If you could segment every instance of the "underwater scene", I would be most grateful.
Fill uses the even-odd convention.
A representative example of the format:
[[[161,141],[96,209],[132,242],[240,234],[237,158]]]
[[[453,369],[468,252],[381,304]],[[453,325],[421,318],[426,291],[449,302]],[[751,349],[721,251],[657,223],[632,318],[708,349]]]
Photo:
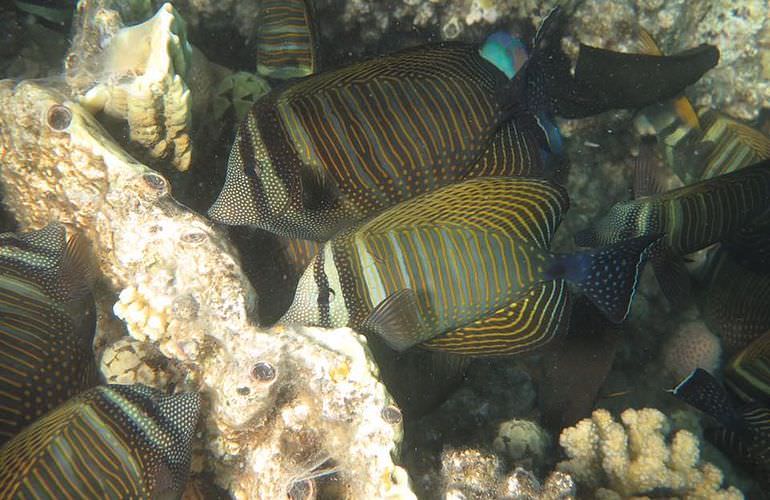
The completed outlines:
[[[365,499],[744,499],[770,500],[770,0],[560,0],[3,0],[0,4],[0,498]]]

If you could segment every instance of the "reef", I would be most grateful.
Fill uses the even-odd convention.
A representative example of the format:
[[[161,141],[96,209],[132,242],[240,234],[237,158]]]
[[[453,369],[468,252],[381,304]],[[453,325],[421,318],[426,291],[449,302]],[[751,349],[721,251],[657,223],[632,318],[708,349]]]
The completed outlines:
[[[316,476],[316,469],[328,463],[353,498],[411,498],[406,473],[392,461],[401,437],[401,416],[380,381],[363,338],[349,330],[279,329],[268,331],[254,327],[255,293],[240,269],[239,258],[223,232],[172,199],[167,179],[127,155],[105,132],[84,107],[44,83],[0,81],[0,149],[2,153],[4,201],[22,228],[38,228],[56,219],[91,240],[104,287],[116,294],[100,293],[96,345],[120,342],[105,351],[106,378],[169,388],[164,385],[199,390],[204,398],[202,446],[219,483],[237,498],[276,498],[287,493],[294,483]],[[116,313],[125,319],[127,331],[134,341],[128,341],[108,318],[117,294]],[[136,342],[149,341],[168,361],[153,364]]]

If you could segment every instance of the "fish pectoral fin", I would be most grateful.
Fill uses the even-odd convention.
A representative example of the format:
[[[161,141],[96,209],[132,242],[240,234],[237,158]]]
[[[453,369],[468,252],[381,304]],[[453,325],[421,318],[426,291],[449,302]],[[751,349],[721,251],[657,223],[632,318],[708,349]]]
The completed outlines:
[[[397,351],[403,351],[423,341],[420,334],[422,327],[421,315],[418,308],[416,291],[409,289],[402,289],[388,296],[376,306],[363,323],[363,328],[380,336],[392,348]]]
[[[553,280],[536,285],[523,297],[487,316],[462,327],[426,341],[422,346],[428,349],[471,356],[496,356],[520,354],[543,346],[568,327],[571,305],[570,294],[564,280]]]

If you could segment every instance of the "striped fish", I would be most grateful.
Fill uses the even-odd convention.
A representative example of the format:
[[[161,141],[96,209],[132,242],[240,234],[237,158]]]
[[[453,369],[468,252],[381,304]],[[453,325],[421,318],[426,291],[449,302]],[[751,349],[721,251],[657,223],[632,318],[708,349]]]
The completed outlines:
[[[185,393],[168,396],[143,385],[106,385],[92,388],[71,399],[32,424],[0,449],[0,498],[71,498],[75,499],[100,498],[157,498],[180,497],[188,477],[191,457],[191,442],[198,418],[200,399],[196,393]]]
[[[256,36],[257,50],[257,71],[261,76],[280,79],[289,79],[307,76],[316,72],[317,37],[312,22],[311,9],[307,0],[259,0],[258,4]]]
[[[260,98],[239,126],[230,154],[224,188],[208,213],[214,220],[231,225],[251,224],[288,237],[326,241],[339,231],[397,203],[458,180],[484,175],[545,176],[539,150],[546,143],[547,124],[537,122],[541,111],[571,117],[585,116],[620,107],[637,107],[676,93],[717,63],[718,50],[706,45],[676,56],[639,56],[581,46],[575,77],[570,73],[570,62],[560,48],[566,17],[558,7],[545,19],[534,40],[531,55],[512,79],[480,53],[480,45],[456,42],[420,46],[293,82]]]
[[[715,418],[718,424],[703,431],[705,437],[753,475],[764,491],[770,491],[770,402],[756,400],[735,402],[737,395],[739,399],[742,393],[732,393],[727,390],[710,374],[703,369],[697,368],[672,391],[675,396],[703,412]],[[731,373],[726,373],[726,377],[731,377]]]
[[[681,294],[665,284],[671,283],[672,270],[668,263],[674,258],[686,255],[720,241],[726,240],[770,211],[770,160],[766,160],[731,173],[668,192],[617,203],[589,229],[578,232],[575,238],[577,244],[583,246],[607,245],[629,238],[653,234],[664,234],[663,238],[651,251],[651,258],[658,280],[667,296],[673,299]]]
[[[699,303],[702,314],[709,327],[720,336],[724,352],[730,355],[742,350],[770,328],[770,276],[741,265],[728,252],[720,252],[704,272],[709,278]]]
[[[326,243],[300,280],[294,302],[281,322],[333,327],[348,326],[382,337],[393,349],[404,350],[414,345],[457,354],[477,356],[506,355],[533,350],[546,343],[567,326],[570,309],[570,294],[566,281],[576,284],[612,321],[621,322],[627,315],[645,248],[655,239],[646,237],[582,253],[559,255],[549,252],[550,241],[569,203],[564,189],[545,180],[500,177],[472,179],[428,193],[400,204]]]
[[[64,225],[52,224],[41,230],[18,234],[10,233],[0,234],[0,445],[27,425],[54,407],[97,382],[95,363],[92,347],[95,325],[95,315],[93,299],[89,289],[88,268],[82,239],[72,237],[68,241]]]

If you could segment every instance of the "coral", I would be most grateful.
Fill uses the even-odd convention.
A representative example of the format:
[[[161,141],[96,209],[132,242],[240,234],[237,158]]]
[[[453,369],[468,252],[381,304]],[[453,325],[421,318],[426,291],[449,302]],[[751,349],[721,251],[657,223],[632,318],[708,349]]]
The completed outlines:
[[[75,227],[92,242],[102,281],[120,296],[118,310],[125,315],[131,335],[153,343],[184,376],[181,385],[200,391],[205,402],[203,442],[218,483],[229,490],[235,498],[279,498],[296,483],[314,475],[315,469],[329,459],[352,498],[413,498],[405,473],[391,459],[401,438],[401,416],[380,381],[363,338],[348,329],[328,331],[309,329],[264,331],[253,326],[255,295],[224,233],[171,198],[168,180],[124,153],[82,106],[41,82],[1,81],[0,86],[0,156],[3,166],[2,185],[5,203],[23,230],[41,227],[53,219]],[[139,365],[135,376],[155,378],[156,383],[175,379],[174,372],[150,374]],[[134,342],[127,340],[106,350],[107,361],[121,358],[121,347]],[[100,293],[101,311],[114,295]],[[126,367],[130,370],[135,359],[127,356]]]
[[[152,18],[138,25],[125,27],[120,12],[111,8],[109,0],[86,0],[78,4],[78,30],[66,59],[66,78],[68,84],[81,103],[93,114],[103,110],[107,115],[127,120],[130,133],[130,139],[148,150],[151,157],[170,160],[177,169],[183,171],[189,168],[192,152],[190,133],[193,105],[189,82],[194,51],[187,39],[185,23],[170,4],[164,4]],[[199,55],[195,59],[198,67],[207,65],[206,59]]]
[[[713,373],[720,367],[721,357],[722,352],[720,339],[710,331],[708,327],[701,321],[690,321],[680,326],[677,330],[664,344],[662,353],[664,369],[674,381],[679,381],[695,369],[699,367]]]
[[[493,443],[495,450],[505,455],[515,463],[519,464],[525,461],[536,467],[542,466],[551,445],[551,438],[546,431],[535,422],[521,419],[511,419],[500,424],[498,432]]]
[[[532,473],[517,467],[504,481],[498,492],[500,498],[507,500],[550,500],[571,499],[575,498],[576,490],[574,482],[569,474],[561,472],[552,472],[546,479],[542,485]]]
[[[688,431],[680,430],[670,437],[670,424],[666,417],[658,410],[647,408],[641,410],[627,409],[621,415],[621,423],[616,422],[607,410],[595,410],[591,418],[580,421],[576,426],[564,429],[560,437],[560,442],[569,459],[559,463],[556,469],[570,474],[579,486],[593,492],[592,498],[619,498],[649,494],[657,490],[669,491],[671,495],[685,498],[736,499],[744,498],[738,489],[731,487],[722,490],[723,473],[713,465],[700,459],[700,444],[697,438]]]

